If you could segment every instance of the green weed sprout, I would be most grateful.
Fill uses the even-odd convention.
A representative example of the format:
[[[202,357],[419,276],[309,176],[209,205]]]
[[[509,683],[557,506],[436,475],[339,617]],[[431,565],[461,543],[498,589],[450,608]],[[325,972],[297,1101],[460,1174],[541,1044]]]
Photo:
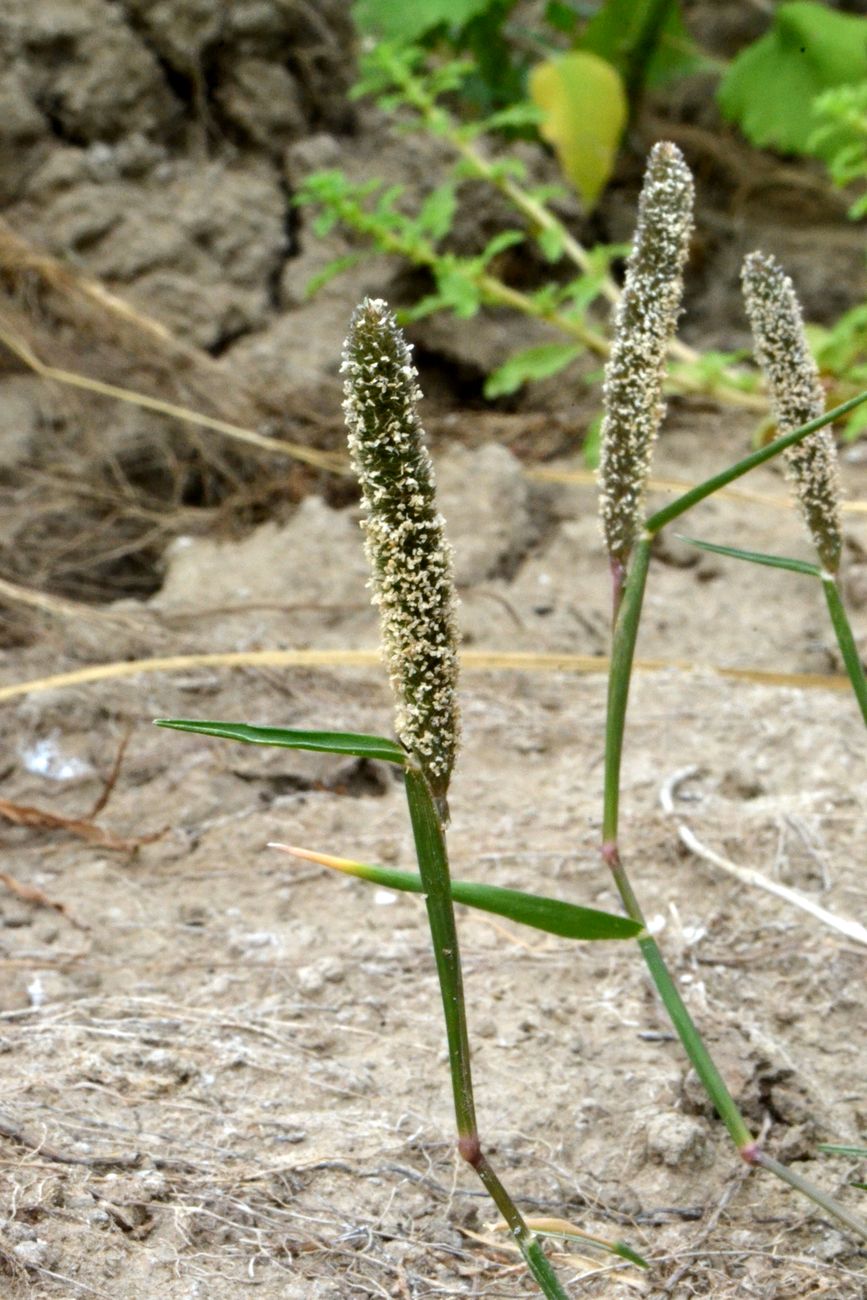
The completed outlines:
[[[653,541],[662,528],[711,494],[782,451],[788,455],[803,510],[826,565],[833,565],[833,573],[819,570],[831,604],[839,599],[834,576],[841,552],[834,491],[836,476],[828,437],[818,432],[866,399],[866,392],[826,415],[822,413],[815,373],[806,365],[798,331],[800,318],[775,268],[765,260],[752,260],[747,275],[754,326],[760,321],[760,350],[784,435],[643,520],[641,503],[650,466],[650,452],[660,416],[659,389],[665,330],[673,329],[689,217],[686,166],[674,145],[660,144],[652,150],[642,195],[638,233],[615,326],[615,343],[606,373],[601,476],[601,517],[614,578],[615,598],[607,709],[601,851],[628,915],[644,927],[644,916],[621,857],[618,841],[621,761],[632,665]],[[811,1183],[764,1152],[753,1135],[711,1057],[683,1001],[655,939],[645,929],[636,939],[681,1043],[745,1163],[769,1170],[867,1240],[867,1223]],[[677,204],[667,201],[675,192],[681,196]]]

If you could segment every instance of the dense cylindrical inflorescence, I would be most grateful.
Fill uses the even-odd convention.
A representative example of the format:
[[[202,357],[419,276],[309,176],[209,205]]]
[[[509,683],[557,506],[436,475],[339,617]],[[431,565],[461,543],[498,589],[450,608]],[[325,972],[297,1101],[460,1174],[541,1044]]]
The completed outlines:
[[[780,434],[784,434],[823,415],[825,398],[817,366],[806,341],[802,313],[792,282],[774,258],[756,251],[745,258],[742,279],[746,308],[753,335],[756,354],[767,381]],[[825,569],[834,575],[839,567],[842,548],[841,515],[841,492],[835,442],[829,427],[814,432],[784,453],[802,515]]]
[[[640,198],[635,240],[627,266],[624,288],[615,313],[613,341],[603,386],[604,416],[601,433],[600,504],[603,534],[611,560],[624,567],[642,522],[643,497],[655,440],[664,412],[662,389],[668,348],[675,331],[682,295],[682,277],[692,229],[693,183],[689,169],[675,145],[661,141],[651,151]]]
[[[410,753],[417,759],[436,798],[445,799],[459,741],[459,719],[456,692],[458,663],[452,552],[443,532],[444,522],[436,507],[433,468],[415,406],[421,397],[410,350],[384,301],[367,299],[354,313],[343,354],[344,404],[351,458],[360,483],[364,508],[365,547],[372,573],[373,603],[379,607],[383,650],[396,700],[396,734]]]

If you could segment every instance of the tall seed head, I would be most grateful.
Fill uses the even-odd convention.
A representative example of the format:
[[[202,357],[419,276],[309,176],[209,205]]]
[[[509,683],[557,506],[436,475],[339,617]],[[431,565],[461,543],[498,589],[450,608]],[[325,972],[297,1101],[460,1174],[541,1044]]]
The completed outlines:
[[[434,795],[444,802],[459,742],[459,719],[456,692],[458,657],[451,547],[444,537],[444,521],[436,508],[433,468],[415,406],[421,397],[410,350],[384,301],[367,299],[355,310],[343,354],[344,406],[351,459],[360,482],[364,511],[365,548],[372,572],[373,603],[379,607],[383,650],[396,702],[396,733],[409,752],[418,760]]]
[[[742,279],[747,314],[751,325],[756,355],[766,377],[779,430],[782,435],[824,414],[825,399],[817,368],[806,339],[801,310],[792,282],[774,258],[756,251],[745,258]],[[828,426],[812,434],[784,453],[801,512],[824,567],[833,575],[839,569],[842,547],[841,516],[841,493],[835,443]]]
[[[624,567],[642,523],[643,498],[654,444],[664,412],[662,393],[667,351],[675,331],[682,295],[682,277],[692,229],[693,184],[691,174],[679,150],[672,143],[660,142],[651,151],[640,197],[635,241],[627,264],[624,288],[615,313],[613,342],[603,385],[604,415],[601,432],[600,479],[600,506],[603,535],[611,559]]]

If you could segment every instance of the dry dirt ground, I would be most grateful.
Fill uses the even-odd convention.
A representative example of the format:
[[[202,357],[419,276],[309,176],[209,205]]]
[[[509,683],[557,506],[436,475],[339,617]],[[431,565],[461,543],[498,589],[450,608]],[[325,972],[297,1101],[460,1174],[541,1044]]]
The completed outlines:
[[[69,909],[63,915],[7,893],[2,899],[3,1256],[9,1296],[235,1296],[255,1287],[262,1296],[518,1296],[529,1291],[469,1173],[456,1165],[435,980],[421,904],[292,863],[265,846],[281,839],[367,860],[412,863],[402,791],[385,770],[365,764],[251,749],[153,730],[153,716],[206,716],[389,732],[390,708],[381,670],[203,667],[69,686],[5,699],[6,800],[79,818],[94,804],[123,735],[130,741],[113,794],[95,822],[119,837],[168,833],[133,853],[31,826],[5,829],[5,870]],[[653,570],[641,657],[693,660],[697,667],[643,670],[635,681],[624,788],[626,853],[683,990],[739,1100],[770,1146],[827,1186],[845,1183],[851,1167],[816,1157],[816,1140],[855,1140],[867,1123],[863,1060],[864,948],[678,849],[677,823],[660,809],[660,790],[685,768],[692,774],[674,789],[675,812],[707,846],[854,918],[864,914],[862,725],[849,695],[818,674],[807,689],[720,678],[710,665],[827,672],[833,653],[818,594],[806,580],[689,559],[675,543]],[[745,1175],[688,1071],[632,947],[575,945],[465,913],[461,923],[481,1113],[495,1157],[529,1213],[566,1218],[600,1236],[623,1236],[652,1260],[650,1275],[562,1258],[574,1295],[863,1295],[863,1257],[851,1240],[766,1176]],[[451,843],[455,873],[614,909],[616,901],[597,856],[604,678],[550,670],[464,672],[464,749],[454,789]],[[501,447],[446,456],[440,478],[458,553],[469,648],[595,654],[603,647],[607,581],[588,489],[540,485]],[[283,530],[268,523],[241,544],[177,543],[165,583],[129,636],[180,653],[258,647],[374,647],[376,626],[366,609],[355,515],[310,498]],[[706,507],[700,531],[799,550],[798,522],[785,509],[733,500]],[[81,664],[82,655],[49,632],[36,646],[3,656],[7,684]],[[660,465],[676,473],[690,438],[722,457],[736,443],[707,419],[664,440]],[[230,590],[246,610],[214,617]],[[103,628],[103,658],[113,658],[112,625]],[[761,490],[784,499],[770,473]]]
[[[194,434],[161,417],[49,386],[2,350],[0,386],[3,591],[0,960],[0,1293],[11,1300],[172,1300],[517,1297],[534,1293],[472,1175],[456,1160],[438,994],[421,903],[291,861],[266,846],[275,839],[409,868],[412,850],[401,786],[379,765],[250,748],[155,730],[152,719],[169,714],[390,733],[391,707],[382,669],[338,658],[377,646],[352,493],[344,479]],[[358,120],[342,94],[352,75],[341,5],[237,3],[222,24],[194,0],[7,3],[0,18],[3,328],[48,360],[329,450],[338,444],[340,335],[360,291],[400,288],[393,269],[374,261],[309,304],[304,280],[336,250],[311,240],[288,207],[296,177],[324,161],[426,171],[405,143],[385,152],[376,120]],[[623,804],[624,849],[637,889],[690,1007],[736,1097],[771,1151],[864,1212],[853,1163],[820,1156],[816,1143],[863,1141],[867,1130],[863,993],[867,948],[682,847],[682,824],[708,849],[856,920],[865,915],[863,724],[844,686],[820,592],[802,576],[733,565],[663,536],[652,569],[627,736]],[[651,1262],[647,1273],[559,1240],[551,1249],[572,1297],[863,1297],[867,1256],[852,1238],[768,1176],[745,1171],[695,1082],[633,946],[572,944],[462,910],[460,921],[481,1122],[491,1156],[526,1212],[630,1243]],[[607,653],[607,569],[578,444],[597,400],[564,381],[495,413],[477,408],[479,379],[497,348],[520,340],[505,320],[418,334],[444,514],[455,546],[466,658],[462,681],[464,744],[453,790],[450,844],[455,874],[617,910],[598,852],[605,678],[573,658]],[[721,162],[690,136],[700,181],[727,197],[702,216],[686,333],[731,347],[744,339],[734,291],[740,253],[758,241],[788,255],[814,316],[863,295],[863,248],[811,174],[776,171],[760,193],[736,144]],[[693,535],[810,557],[779,470],[766,469],[688,517]],[[705,404],[673,401],[655,469],[660,479],[692,481],[745,452],[755,421]],[[846,592],[859,645],[867,646],[867,467],[857,444],[846,456]],[[29,689],[27,683],[113,661],[265,651],[309,651],[306,664],[193,662]],[[130,321],[25,255],[18,239],[105,283],[147,318]],[[639,148],[600,218],[617,239],[628,231]],[[528,655],[522,667],[485,667],[483,651]],[[812,248],[825,246],[824,283]]]

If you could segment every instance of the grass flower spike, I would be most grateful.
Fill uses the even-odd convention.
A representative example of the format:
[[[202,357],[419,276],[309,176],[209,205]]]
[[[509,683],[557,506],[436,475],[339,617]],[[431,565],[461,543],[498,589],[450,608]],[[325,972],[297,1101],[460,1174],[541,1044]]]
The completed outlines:
[[[824,412],[825,400],[817,366],[807,344],[801,311],[792,282],[774,258],[756,251],[745,259],[742,278],[747,313],[753,333],[756,353],[767,381],[780,433],[784,434],[816,418]],[[839,568],[842,547],[840,502],[841,494],[835,444],[829,427],[817,431],[785,453],[794,488],[807,527],[825,570],[834,575]]]
[[[451,549],[443,534],[443,520],[436,507],[433,469],[415,406],[421,396],[410,351],[384,301],[368,299],[355,311],[345,346],[342,367],[350,453],[361,487],[365,513],[366,550],[372,573],[373,600],[380,610],[384,654],[396,700],[396,734],[423,770],[433,795],[444,801],[458,745],[459,721],[456,696],[457,637]]]
[[[642,504],[655,439],[664,413],[662,390],[668,348],[675,331],[682,293],[682,277],[692,229],[693,184],[691,175],[679,150],[669,142],[657,143],[650,155],[640,200],[635,239],[627,267],[624,289],[615,314],[614,336],[603,387],[605,410],[601,436],[600,482],[600,507],[604,539],[613,564],[622,572],[642,523]]]

